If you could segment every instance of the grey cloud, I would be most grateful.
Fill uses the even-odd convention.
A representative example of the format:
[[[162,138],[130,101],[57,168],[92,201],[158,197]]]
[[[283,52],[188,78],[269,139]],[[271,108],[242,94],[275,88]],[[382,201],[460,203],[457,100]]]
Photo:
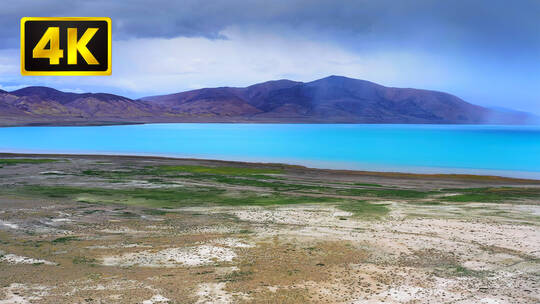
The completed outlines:
[[[224,29],[233,28],[251,36],[243,42],[255,44],[270,33],[285,36],[293,48],[298,38],[320,45],[328,44],[357,55],[361,58],[376,58],[393,66],[408,66],[415,71],[403,70],[395,78],[405,85],[421,87],[430,82],[420,79],[414,80],[411,74],[432,75],[443,74],[445,83],[435,88],[458,94],[468,100],[485,104],[518,105],[523,109],[533,108],[539,113],[538,103],[540,99],[537,88],[540,80],[540,0],[305,0],[131,0],[2,0],[0,7],[0,49],[17,49],[19,45],[19,18],[26,16],[110,16],[113,21],[113,39],[118,41],[135,38],[205,37],[211,39],[227,39],[222,34]],[[421,63],[412,66],[403,61],[410,57],[392,56],[400,53],[411,54],[413,58],[421,58]],[[13,53],[12,60],[17,60],[17,50],[5,50]],[[240,75],[242,82],[250,81],[244,75]],[[358,75],[365,75],[366,71],[358,71]],[[221,61],[231,60],[225,57]]]
[[[325,0],[224,0],[144,1],[140,0],[128,1],[74,1],[54,0],[50,1],[8,0],[3,2],[0,14],[0,48],[18,48],[18,29],[19,19],[24,16],[109,16],[113,18],[114,39],[125,39],[135,37],[154,37],[169,38],[181,36],[192,37],[223,38],[219,32],[230,26],[256,31],[261,30],[281,32],[285,35],[300,35],[315,39],[338,40],[349,47],[358,49],[389,45],[402,45],[433,50],[439,48],[459,50],[463,48],[498,49],[500,54],[514,51],[534,53],[540,51],[540,1],[534,0],[503,1],[499,0],[460,0],[456,1],[418,0],[401,1],[391,0],[367,0],[347,1]]]

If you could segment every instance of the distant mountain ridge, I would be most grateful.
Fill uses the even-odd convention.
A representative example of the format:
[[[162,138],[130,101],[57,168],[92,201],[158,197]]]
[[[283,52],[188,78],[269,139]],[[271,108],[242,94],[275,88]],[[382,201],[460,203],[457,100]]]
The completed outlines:
[[[521,124],[536,123],[540,120],[532,114],[521,112],[486,108],[469,103],[448,93],[418,89],[386,87],[372,82],[339,76],[331,76],[306,83],[287,80],[275,80],[257,84],[243,88],[231,87],[207,88],[165,95],[146,97],[136,100],[112,94],[102,93],[76,93],[64,92],[46,87],[28,87],[10,92],[0,91],[0,125],[30,125],[34,124],[55,125],[83,125],[129,123],[184,122],[249,122],[272,123],[414,123],[437,124],[481,124],[492,123]]]

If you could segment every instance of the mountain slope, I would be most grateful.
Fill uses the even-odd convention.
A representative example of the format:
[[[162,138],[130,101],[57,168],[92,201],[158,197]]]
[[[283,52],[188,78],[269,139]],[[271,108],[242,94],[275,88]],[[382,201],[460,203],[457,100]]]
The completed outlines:
[[[276,122],[369,123],[469,123],[473,124],[488,122],[487,117],[494,117],[493,110],[470,104],[452,95],[446,93],[426,90],[393,88],[383,86],[367,81],[337,76],[330,76],[316,81],[305,83],[282,80],[262,83],[245,88],[218,88],[197,90],[174,94],[143,98],[143,100],[171,108],[175,111],[182,111],[182,107],[187,103],[194,103],[201,100],[208,104],[214,103],[223,106],[232,99],[239,104],[243,102],[253,106],[257,111],[247,107],[245,112],[236,112],[236,114],[253,121]],[[501,122],[512,121],[516,124],[516,119],[510,119],[505,115],[498,115],[497,120]]]
[[[207,88],[184,92],[166,95],[147,97],[141,99],[161,108],[162,110],[177,114],[182,113],[186,116],[198,116],[203,115],[206,117],[248,117],[265,112],[265,102],[268,95],[277,90],[292,87],[301,83],[288,80],[280,80],[276,81],[271,81],[254,85],[244,88],[233,88],[229,87],[213,88]]]
[[[20,121],[26,124],[94,124],[124,122],[130,121],[139,122],[154,116],[150,106],[144,102],[136,101],[117,95],[101,93],[85,93],[81,94],[65,92],[46,87],[28,87],[7,93],[0,94],[0,121],[7,125],[11,121]]]
[[[371,123],[480,123],[490,110],[470,104],[452,95],[440,92],[412,89],[390,88],[366,81],[337,76],[331,76],[326,78],[304,84],[298,88],[288,90],[292,92],[283,92],[277,99],[282,101],[287,99],[282,95],[298,96],[294,98],[289,98],[297,104],[301,103],[311,116],[340,121]]]
[[[143,99],[145,101],[159,107],[159,108],[172,114],[176,113],[188,116],[224,116],[233,117],[251,115],[261,111],[248,103],[239,96],[238,89],[232,88],[207,88],[169,95],[150,97]]]
[[[165,95],[147,97],[137,100],[111,94],[99,93],[68,93],[45,87],[29,87],[10,92],[0,92],[0,124],[7,125],[34,124],[82,124],[177,122],[265,122],[288,123],[407,123],[452,124],[508,123],[515,124],[538,122],[538,118],[527,113],[486,108],[471,104],[448,93],[407,88],[397,88],[387,87],[367,81],[337,76],[332,76],[306,83],[284,80],[269,81],[242,88],[226,87],[201,89]]]

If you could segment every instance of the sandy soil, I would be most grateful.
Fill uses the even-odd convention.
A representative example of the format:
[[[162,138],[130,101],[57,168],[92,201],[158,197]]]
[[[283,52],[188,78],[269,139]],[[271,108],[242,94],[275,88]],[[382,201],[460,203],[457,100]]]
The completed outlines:
[[[135,177],[130,180],[112,181],[105,178],[80,174],[84,170],[95,168],[108,171],[152,165],[185,165],[262,167],[258,165],[206,161],[119,157],[61,156],[62,162],[12,165],[0,168],[0,195],[0,303],[392,303],[540,303],[540,199],[533,197],[493,202],[446,202],[443,197],[457,195],[462,188],[505,187],[539,187],[534,181],[487,178],[395,175],[329,171],[292,167],[276,177],[282,182],[306,185],[336,185],[345,189],[351,185],[376,183],[372,188],[430,190],[448,188],[456,190],[423,198],[400,198],[362,197],[363,202],[387,207],[388,212],[380,216],[366,217],[341,209],[339,205],[329,203],[259,206],[240,205],[232,206],[207,205],[154,209],[134,203],[118,203],[92,198],[39,196],[21,192],[25,185],[56,185],[113,189],[189,187],[216,185],[216,180],[187,180],[179,176],[165,183]],[[220,183],[216,187],[234,194],[259,188]],[[332,196],[309,190],[294,190],[315,197]],[[260,193],[276,191],[262,187]]]

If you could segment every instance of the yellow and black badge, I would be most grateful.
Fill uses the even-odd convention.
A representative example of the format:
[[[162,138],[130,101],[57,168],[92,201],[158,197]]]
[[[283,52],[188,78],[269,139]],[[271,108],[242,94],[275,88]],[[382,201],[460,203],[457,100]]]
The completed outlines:
[[[111,19],[106,17],[23,17],[21,21],[21,75],[39,75],[78,76],[87,75],[91,76],[100,75],[111,75]]]

